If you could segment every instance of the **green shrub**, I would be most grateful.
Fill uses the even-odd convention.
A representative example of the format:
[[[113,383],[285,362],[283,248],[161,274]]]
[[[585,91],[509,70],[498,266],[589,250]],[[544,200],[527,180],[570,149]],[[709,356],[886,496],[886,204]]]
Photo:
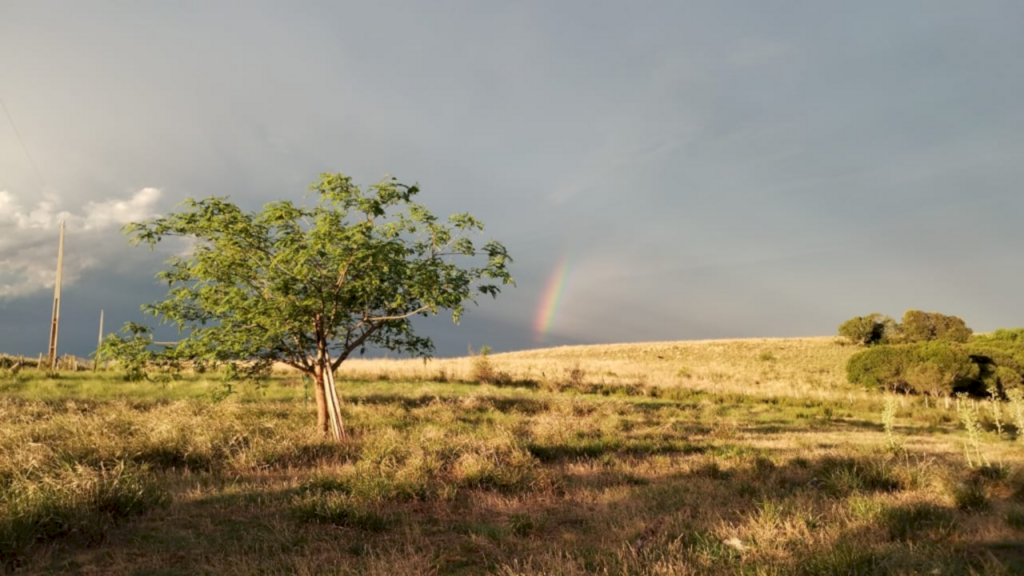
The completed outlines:
[[[935,312],[924,312],[916,310],[909,310],[904,314],[901,326],[901,335],[905,342],[947,341],[952,342],[966,343],[970,338],[973,332],[960,317],[950,316]]]
[[[848,381],[873,389],[881,389],[938,395],[947,395],[959,390],[971,390],[979,380],[981,369],[962,345],[949,342],[924,342],[913,344],[878,346],[858,353],[851,357],[847,364]]]
[[[975,363],[979,365],[980,372],[979,379],[983,387],[990,393],[995,396],[1005,397],[1008,390],[1020,387],[1024,378],[1024,343],[1011,340],[976,340],[965,347]]]
[[[992,333],[975,335],[971,338],[971,342],[978,343],[1007,343],[1024,345],[1024,328],[1016,328],[1012,329],[998,329]]]
[[[871,345],[883,343],[889,340],[896,332],[897,326],[892,318],[876,313],[865,316],[852,318],[840,325],[838,329],[839,335],[845,338],[854,344]]]

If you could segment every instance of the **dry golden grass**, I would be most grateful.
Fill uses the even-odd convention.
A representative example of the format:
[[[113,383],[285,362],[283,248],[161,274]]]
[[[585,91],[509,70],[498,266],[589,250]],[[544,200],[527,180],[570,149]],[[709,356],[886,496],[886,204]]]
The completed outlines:
[[[487,355],[494,369],[507,375],[511,381],[557,384],[572,379],[572,370],[580,370],[585,381],[616,386],[647,386],[661,388],[684,388],[713,392],[732,392],[744,394],[825,397],[856,395],[864,397],[863,391],[851,388],[845,377],[845,363],[858,349],[832,337],[782,339],[748,339],[572,346]],[[410,381],[473,381],[475,357],[440,359],[351,359],[342,365],[338,374],[355,379],[386,379]]]
[[[292,374],[284,374],[268,388],[214,403],[196,379],[162,385],[166,398],[83,399],[80,392],[97,393],[95,382],[0,382],[0,551],[6,551],[0,571],[30,574],[496,574],[507,575],[572,574],[1014,574],[1024,569],[1024,446],[1012,424],[998,432],[985,409],[977,448],[987,465],[970,467],[955,406],[904,397],[895,402],[891,438],[882,425],[883,397],[851,388],[841,375],[846,358],[856,350],[825,338],[569,347],[486,357],[501,386],[470,384],[481,359],[419,361],[368,360],[345,363],[340,384],[350,439],[337,445],[312,434],[312,407]],[[104,521],[102,533],[80,528],[90,518]],[[130,472],[128,483],[109,473],[116,467]],[[102,484],[107,500],[93,497]]]

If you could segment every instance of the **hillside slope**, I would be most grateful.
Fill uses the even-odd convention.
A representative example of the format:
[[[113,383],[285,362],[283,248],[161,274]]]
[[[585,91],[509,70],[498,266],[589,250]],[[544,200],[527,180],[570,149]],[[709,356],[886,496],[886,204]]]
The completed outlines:
[[[509,381],[555,384],[567,382],[646,387],[684,387],[713,391],[799,395],[848,392],[852,389],[846,380],[845,367],[848,358],[857,351],[856,347],[843,344],[834,337],[779,339],[746,339],[570,346],[487,355],[487,361],[493,370],[504,374]],[[374,379],[427,380],[474,380],[474,366],[479,357],[423,360],[355,359],[345,362],[340,369],[341,377]]]

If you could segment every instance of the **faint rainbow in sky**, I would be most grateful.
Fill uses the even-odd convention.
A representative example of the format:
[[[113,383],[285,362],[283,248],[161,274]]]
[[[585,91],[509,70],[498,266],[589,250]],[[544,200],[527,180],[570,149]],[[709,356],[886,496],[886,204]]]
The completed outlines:
[[[551,275],[547,283],[535,317],[534,327],[536,342],[541,342],[547,334],[549,334],[557,318],[569,275],[570,269],[569,256],[565,255]]]

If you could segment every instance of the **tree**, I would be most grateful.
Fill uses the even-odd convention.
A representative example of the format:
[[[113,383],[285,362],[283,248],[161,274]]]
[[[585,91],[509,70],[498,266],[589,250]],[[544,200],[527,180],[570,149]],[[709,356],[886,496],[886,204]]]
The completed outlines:
[[[146,326],[128,321],[121,330],[121,334],[110,334],[104,338],[96,352],[95,362],[106,360],[114,360],[125,372],[125,380],[132,382],[151,379],[147,369],[156,367],[163,371],[175,371],[178,367],[178,363],[165,344],[159,344],[153,341],[153,330]],[[164,345],[163,351],[155,351],[154,346]]]
[[[839,335],[848,339],[851,343],[869,345],[884,343],[893,337],[899,328],[892,318],[878,313],[873,313],[868,315],[851,318],[840,325],[838,329]]]
[[[969,340],[973,332],[960,317],[950,316],[935,312],[924,312],[916,310],[907,310],[903,317],[902,330],[907,342],[919,342],[940,340],[964,343]]]
[[[482,223],[467,213],[457,213],[442,221],[413,199],[420,189],[389,179],[362,189],[342,174],[324,174],[310,188],[319,200],[309,208],[285,200],[266,204],[260,212],[245,212],[225,197],[186,200],[184,210],[124,228],[134,244],[145,243],[152,247],[167,236],[192,239],[191,253],[169,259],[168,269],[156,275],[170,287],[166,299],[142,308],[177,327],[186,337],[177,345],[176,357],[207,363],[230,363],[242,373],[261,374],[280,361],[310,375],[315,382],[319,430],[338,438],[344,436],[333,372],[353,353],[371,346],[425,357],[433,353],[433,342],[413,331],[412,318],[450,311],[455,322],[478,293],[496,297],[502,285],[514,284],[508,266],[512,261],[502,243],[491,241],[478,248],[467,235],[484,230]]]

